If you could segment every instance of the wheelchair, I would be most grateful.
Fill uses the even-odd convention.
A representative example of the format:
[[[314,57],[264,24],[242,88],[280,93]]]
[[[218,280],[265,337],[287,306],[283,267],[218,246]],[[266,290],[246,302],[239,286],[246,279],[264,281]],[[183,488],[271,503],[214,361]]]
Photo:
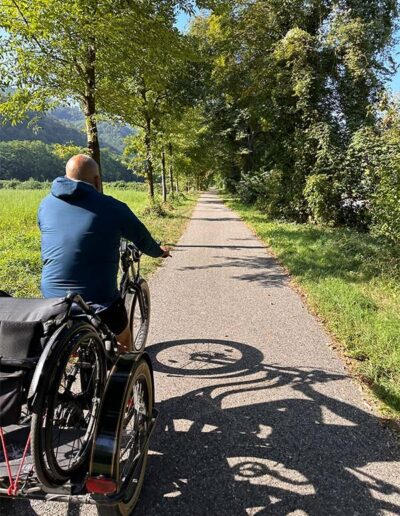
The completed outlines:
[[[139,262],[141,256],[131,246],[120,251],[125,260],[121,289],[126,303],[131,308],[130,319],[134,319],[133,307],[140,306],[138,338],[132,353],[118,354],[116,338],[91,307],[78,295],[70,295],[61,299],[18,299],[0,293],[0,496],[95,504],[100,515],[131,515],[138,500],[144,479],[149,443],[157,415],[154,405],[154,382],[151,361],[144,348],[149,322],[149,296],[147,284],[136,273],[133,279],[126,270],[135,262]],[[146,294],[145,302],[141,297],[141,285]]]

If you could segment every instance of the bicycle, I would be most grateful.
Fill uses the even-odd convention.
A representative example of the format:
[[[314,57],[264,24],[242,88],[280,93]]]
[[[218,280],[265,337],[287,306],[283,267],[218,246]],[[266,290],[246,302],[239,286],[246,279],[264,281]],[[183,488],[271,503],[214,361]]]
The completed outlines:
[[[123,242],[121,246],[121,273],[120,292],[129,308],[128,315],[134,337],[134,353],[118,355],[118,344],[114,335],[91,308],[79,295],[69,295],[65,299],[51,300],[28,300],[0,297],[0,328],[2,332],[0,370],[5,406],[10,407],[10,393],[18,392],[13,401],[14,409],[3,413],[0,419],[1,441],[9,479],[9,486],[3,486],[0,479],[0,495],[21,496],[65,501],[73,499],[85,503],[96,503],[100,514],[111,515],[130,514],[138,499],[144,478],[149,440],[155,420],[153,374],[149,356],[143,352],[149,328],[150,300],[148,285],[140,275],[140,252],[132,245]],[[15,479],[8,459],[2,427],[21,423],[21,408],[23,404],[31,417],[30,430]],[[2,344],[18,340],[25,345],[17,358]],[[21,483],[20,477],[30,444],[32,464]]]
[[[120,283],[120,293],[125,302],[125,307],[127,311],[129,324],[131,331],[133,342],[133,351],[137,353],[142,352],[145,346],[148,334],[150,322],[150,293],[147,281],[140,276],[140,261],[142,253],[132,244],[122,239],[120,248],[122,277]],[[137,264],[136,271],[134,265]]]

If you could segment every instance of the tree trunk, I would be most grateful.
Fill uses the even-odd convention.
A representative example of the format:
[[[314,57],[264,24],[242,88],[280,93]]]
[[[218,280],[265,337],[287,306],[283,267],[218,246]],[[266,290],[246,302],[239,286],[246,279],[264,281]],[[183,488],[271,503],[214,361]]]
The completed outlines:
[[[151,121],[150,117],[146,117],[145,143],[146,151],[146,171],[149,188],[149,193],[151,200],[154,200],[154,169],[152,159],[152,153],[151,130]]]
[[[163,202],[165,203],[167,200],[167,194],[166,175],[166,163],[165,154],[165,150],[163,147],[162,154],[162,188]]]
[[[169,151],[170,161],[169,168],[170,184],[170,188],[171,196],[175,195],[174,194],[174,190],[173,171],[172,160],[173,152],[173,148],[172,143],[169,143]]]
[[[90,156],[98,163],[100,174],[101,176],[101,167],[100,148],[98,136],[98,132],[96,118],[96,98],[95,94],[96,86],[96,77],[95,70],[96,52],[94,44],[89,47],[87,55],[86,76],[86,89],[84,99],[84,112],[86,125],[87,141],[87,145]]]
[[[146,174],[149,187],[149,193],[151,201],[155,200],[154,199],[154,169],[152,157],[152,120],[148,110],[147,95],[147,91],[145,82],[143,77],[142,80],[142,86],[140,91],[144,106],[145,128],[145,135],[144,139],[146,151]]]

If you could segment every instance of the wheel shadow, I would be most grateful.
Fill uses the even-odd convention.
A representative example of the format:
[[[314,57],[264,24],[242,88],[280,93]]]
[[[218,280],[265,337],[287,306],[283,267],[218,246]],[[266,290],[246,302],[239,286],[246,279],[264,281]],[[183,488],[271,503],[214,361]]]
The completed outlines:
[[[347,377],[334,371],[304,368],[291,368],[263,363],[263,356],[260,351],[246,344],[223,340],[193,339],[160,343],[149,348],[155,371],[171,377],[171,384],[190,381],[192,385],[202,386],[159,403],[160,417],[152,442],[145,485],[136,513],[143,515],[202,515],[206,514],[231,515],[278,515],[293,514],[330,515],[400,513],[400,492],[398,479],[387,479],[385,463],[399,460],[398,449],[390,433],[381,427],[377,419],[361,409],[323,393],[324,384],[343,381]],[[376,466],[373,473],[369,472],[372,464]]]

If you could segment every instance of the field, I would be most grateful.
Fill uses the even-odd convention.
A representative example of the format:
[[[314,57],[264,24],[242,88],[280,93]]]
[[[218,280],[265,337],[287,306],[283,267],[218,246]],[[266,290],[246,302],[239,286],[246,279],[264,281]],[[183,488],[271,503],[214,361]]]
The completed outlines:
[[[370,235],[357,233],[347,229],[333,229],[316,226],[267,221],[265,215],[228,198],[227,203],[241,215],[263,241],[269,244],[275,254],[288,270],[305,295],[309,305],[320,317],[330,331],[342,345],[356,371],[369,386],[383,403],[382,409],[384,413],[395,418],[400,418],[400,250]]]
[[[0,288],[20,297],[40,296],[39,286],[41,271],[40,246],[40,235],[36,219],[37,210],[41,200],[48,192],[44,190],[10,190],[2,189],[0,193]],[[157,216],[147,208],[148,204],[148,197],[145,192],[129,190],[120,190],[106,186],[105,193],[113,196],[128,204],[147,226],[155,238],[160,240],[164,243],[173,243],[177,241],[181,234],[190,215],[196,199],[196,195],[182,197],[167,207],[165,216]],[[143,257],[143,272],[146,277],[156,268],[160,260]]]

